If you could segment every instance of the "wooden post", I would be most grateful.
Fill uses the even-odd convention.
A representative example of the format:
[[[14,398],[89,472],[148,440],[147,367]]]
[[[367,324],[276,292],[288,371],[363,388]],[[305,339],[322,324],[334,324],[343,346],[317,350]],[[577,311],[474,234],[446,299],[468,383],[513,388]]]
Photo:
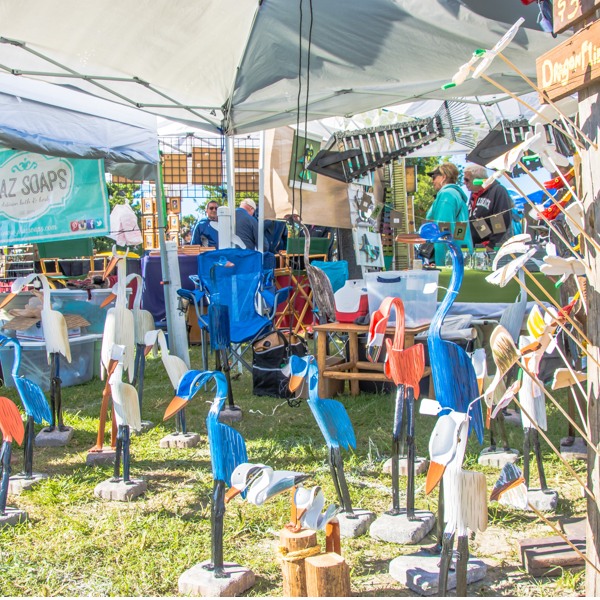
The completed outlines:
[[[334,552],[330,552],[305,559],[306,585],[307,593],[309,597],[349,597],[351,594],[349,568],[344,559],[338,554]]]
[[[283,529],[280,533],[280,544],[282,551],[283,595],[287,597],[307,597],[307,591],[305,569],[305,560],[312,555],[320,553],[321,549],[317,544],[317,539],[316,532],[306,529],[296,533]]]
[[[590,147],[587,151],[581,153],[582,165],[582,194],[585,210],[585,222],[586,232],[598,240],[600,224],[600,174],[597,168],[600,152]],[[596,498],[596,502],[588,497],[587,504],[588,527],[587,532],[587,556],[596,566],[600,568],[600,487],[599,464],[598,458],[593,448],[588,448],[588,487]],[[600,285],[598,277],[600,265],[600,258],[597,253],[588,249],[586,253],[592,266],[588,283],[588,304],[587,335],[593,345],[588,349],[599,359],[598,348],[600,344],[600,297],[598,293]],[[599,392],[600,370],[594,361],[588,361],[588,429],[591,440],[597,448],[600,441],[600,411]],[[579,92],[579,108],[580,120],[586,131],[593,139],[597,139],[600,131],[600,116],[597,109],[600,93],[600,86],[597,82],[589,87]],[[600,577],[597,571],[586,565],[586,596],[595,597],[600,594]]]

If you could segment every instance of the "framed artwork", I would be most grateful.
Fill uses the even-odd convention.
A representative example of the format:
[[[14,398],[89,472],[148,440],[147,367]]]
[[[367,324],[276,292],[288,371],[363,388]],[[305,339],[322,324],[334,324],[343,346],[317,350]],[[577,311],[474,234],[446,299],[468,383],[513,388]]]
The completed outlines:
[[[290,163],[289,180],[288,184],[290,188],[301,188],[304,190],[313,191],[317,191],[317,174],[310,171],[306,168],[320,150],[322,139],[320,135],[312,133],[295,132]]]

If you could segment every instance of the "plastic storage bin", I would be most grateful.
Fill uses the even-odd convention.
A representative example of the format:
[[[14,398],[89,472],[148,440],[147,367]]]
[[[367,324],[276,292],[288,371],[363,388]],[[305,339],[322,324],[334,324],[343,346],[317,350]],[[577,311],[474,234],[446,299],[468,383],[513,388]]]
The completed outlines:
[[[60,361],[60,376],[63,387],[82,384],[92,379],[94,372],[94,349],[95,341],[103,337],[98,334],[92,334],[70,339],[72,360],[70,364],[62,355]],[[48,363],[44,342],[22,341],[22,358],[19,373],[38,384],[44,391],[48,391],[50,386],[50,367]],[[14,382],[11,373],[14,362],[14,352],[12,348],[0,348],[0,364],[2,368],[3,377],[6,387],[14,387]]]
[[[405,271],[393,271],[369,273],[365,275],[368,298],[369,312],[372,313],[379,308],[383,299],[389,296],[398,297],[403,301],[405,312],[405,326],[409,328],[420,326],[431,322],[437,308],[437,294],[439,271],[409,270]]]

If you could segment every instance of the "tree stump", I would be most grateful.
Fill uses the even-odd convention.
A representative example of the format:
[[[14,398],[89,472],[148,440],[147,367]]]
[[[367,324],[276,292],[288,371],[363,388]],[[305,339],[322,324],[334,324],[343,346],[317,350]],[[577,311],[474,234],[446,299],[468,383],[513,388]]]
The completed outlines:
[[[305,571],[305,559],[321,552],[321,548],[317,544],[317,539],[316,532],[306,529],[296,533],[283,529],[280,533],[280,542],[282,558],[283,595],[289,597],[303,597],[307,596],[307,591]]]
[[[349,597],[351,594],[349,568],[344,559],[338,554],[334,552],[331,552],[307,558],[305,562],[306,592],[309,597]]]

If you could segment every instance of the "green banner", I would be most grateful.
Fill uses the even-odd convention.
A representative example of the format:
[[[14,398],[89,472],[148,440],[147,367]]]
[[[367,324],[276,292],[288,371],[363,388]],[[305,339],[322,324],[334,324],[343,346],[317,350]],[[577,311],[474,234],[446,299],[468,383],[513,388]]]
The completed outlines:
[[[104,172],[104,162],[100,160],[71,159],[10,150],[0,150],[0,245],[9,245],[51,241],[106,235],[110,229],[109,208]]]

